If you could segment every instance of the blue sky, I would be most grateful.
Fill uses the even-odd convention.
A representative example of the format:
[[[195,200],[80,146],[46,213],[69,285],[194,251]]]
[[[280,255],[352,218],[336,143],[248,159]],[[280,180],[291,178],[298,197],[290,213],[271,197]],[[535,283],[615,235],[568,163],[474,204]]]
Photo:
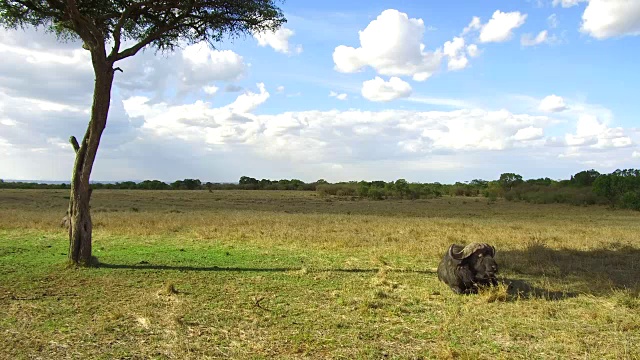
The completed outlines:
[[[110,116],[92,178],[96,180],[124,180],[200,178],[205,181],[236,181],[242,175],[264,178],[299,178],[308,182],[321,178],[331,181],[367,179],[455,182],[478,178],[495,179],[503,172],[518,172],[527,178],[538,177],[566,178],[580,170],[594,168],[602,172],[638,166],[640,158],[637,90],[640,79],[637,62],[640,53],[640,2],[621,0],[482,1],[418,2],[414,1],[320,2],[287,1],[281,5],[288,21],[278,33],[256,34],[219,44],[215,50],[199,43],[160,57],[149,50],[117,65],[126,72],[117,74]],[[77,43],[60,43],[44,31],[0,31],[0,54],[5,60],[0,66],[0,178],[64,180],[70,177],[73,155],[65,138],[85,132],[92,80],[89,56]]]

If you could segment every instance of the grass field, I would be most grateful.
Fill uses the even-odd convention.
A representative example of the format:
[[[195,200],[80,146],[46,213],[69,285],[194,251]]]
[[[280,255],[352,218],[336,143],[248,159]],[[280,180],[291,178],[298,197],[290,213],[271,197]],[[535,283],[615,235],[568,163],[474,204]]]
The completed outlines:
[[[66,211],[68,192],[55,190],[0,190],[0,358],[11,359],[179,359],[188,358],[291,359],[296,358],[397,359],[640,359],[640,213],[596,207],[490,202],[483,198],[446,198],[410,201],[379,201],[324,199],[307,192],[253,191],[94,191],[92,205],[94,232],[93,249],[101,264],[98,268],[78,269],[65,267],[68,242],[59,222]],[[477,295],[457,296],[436,278],[435,267],[450,243],[488,242],[496,246],[504,286]]]

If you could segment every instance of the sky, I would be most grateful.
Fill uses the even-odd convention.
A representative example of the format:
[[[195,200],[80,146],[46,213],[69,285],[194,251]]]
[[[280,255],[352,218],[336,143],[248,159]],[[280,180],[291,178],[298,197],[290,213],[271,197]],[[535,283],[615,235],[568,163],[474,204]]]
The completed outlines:
[[[276,32],[253,34],[215,44],[185,44],[173,53],[157,54],[151,49],[115,64],[124,71],[116,73],[107,128],[103,134],[92,177],[95,182],[155,179],[169,182],[190,177],[213,182],[237,182],[241,176],[272,179],[300,179],[304,181],[397,180],[450,183],[478,179],[494,180],[506,171],[521,174],[525,179],[544,177],[563,180],[580,171],[593,168],[603,173],[625,168],[640,168],[640,129],[638,87],[640,75],[640,0],[354,1],[288,1],[279,4],[288,22]],[[0,179],[67,180],[71,177],[74,155],[68,136],[82,137],[86,129],[92,97],[93,75],[89,53],[77,42],[61,42],[42,29],[0,30]]]

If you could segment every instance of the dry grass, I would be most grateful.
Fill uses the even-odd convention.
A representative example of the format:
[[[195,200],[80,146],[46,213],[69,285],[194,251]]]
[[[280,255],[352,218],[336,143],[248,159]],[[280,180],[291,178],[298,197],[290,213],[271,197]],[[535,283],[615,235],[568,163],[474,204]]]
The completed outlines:
[[[454,359],[577,358],[640,359],[639,281],[640,271],[640,213],[558,205],[531,205],[471,198],[448,198],[413,201],[355,201],[317,198],[312,193],[243,191],[190,192],[172,191],[95,191],[93,196],[94,252],[103,265],[96,269],[64,269],[66,241],[59,223],[66,210],[66,191],[1,190],[0,199],[0,358],[368,358],[449,358]],[[432,272],[450,242],[488,241],[497,247],[504,284],[474,296],[456,296]]]

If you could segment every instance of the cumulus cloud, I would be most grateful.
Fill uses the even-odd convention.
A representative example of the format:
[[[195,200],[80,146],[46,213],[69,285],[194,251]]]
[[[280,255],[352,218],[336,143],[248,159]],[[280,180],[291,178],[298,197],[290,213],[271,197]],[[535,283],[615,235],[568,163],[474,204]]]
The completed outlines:
[[[576,130],[575,134],[566,134],[565,139],[566,145],[574,147],[590,147],[594,149],[623,148],[633,145],[633,141],[626,133],[624,129],[620,128],[610,128],[605,121],[593,115],[587,114],[581,115],[576,123]]]
[[[214,95],[218,92],[219,88],[215,86],[211,85],[212,86],[204,86],[203,89],[204,92],[209,95]]]
[[[80,137],[86,130],[89,117],[89,108],[24,97],[16,97],[0,91],[0,137],[5,148],[0,147],[0,177],[7,177],[22,179],[69,179],[73,162],[73,151],[67,140],[71,134]],[[100,147],[101,158],[106,157],[120,146],[135,139],[142,122],[130,117],[125,113],[119,96],[115,93],[112,98],[109,120],[109,124],[106,129]]]
[[[147,104],[144,99],[128,99],[125,103],[130,116],[143,116],[146,129],[153,129],[154,133],[165,138],[188,139],[203,146],[241,146],[245,149],[252,148],[259,156],[271,158],[286,158],[307,163],[321,163],[331,161],[338,164],[359,163],[363,161],[382,161],[396,159],[409,159],[429,153],[445,153],[455,150],[465,151],[496,150],[542,145],[538,140],[541,136],[542,128],[551,122],[547,117],[512,113],[506,110],[492,111],[473,109],[422,112],[399,110],[373,111],[347,110],[288,112],[270,115],[241,114],[246,121],[238,121],[222,116],[223,110],[231,107],[213,108],[211,104],[199,102],[177,106],[162,104]]]
[[[392,76],[412,76],[415,81],[423,81],[430,77],[439,67],[443,56],[440,51],[428,52],[422,41],[425,30],[425,25],[422,19],[409,18],[407,14],[392,9],[384,11],[363,30],[359,32],[360,47],[356,48],[343,45],[336,47],[333,53],[333,58],[336,70],[345,73],[351,73],[356,72],[367,66],[371,67],[376,70],[378,74]]]
[[[640,35],[640,1],[630,0],[590,0],[582,16],[582,22],[580,30],[597,39],[604,39],[612,37]]]
[[[513,35],[513,31],[523,25],[527,17],[527,14],[522,14],[518,11],[505,13],[498,10],[493,13],[493,14],[491,19],[485,24],[481,26],[479,39],[481,43],[500,42],[504,42],[510,40]],[[477,27],[474,23],[475,17],[469,26]]]
[[[17,30],[15,31],[0,29],[0,86],[0,90],[8,96],[12,96],[45,100],[49,102],[62,103],[77,106],[90,106],[92,97],[93,72],[89,53],[81,48],[79,44],[73,49],[69,44],[57,45],[54,35],[37,33],[33,30],[25,31]]]
[[[480,55],[480,50],[479,50],[477,45],[475,44],[471,44],[467,46],[467,52],[470,57],[476,57]]]
[[[468,64],[468,59],[464,56],[460,56],[460,57],[449,59],[448,64],[447,66],[448,70],[453,71],[460,70],[466,68]]]
[[[448,57],[453,58],[457,57],[464,48],[465,44],[465,40],[461,37],[454,37],[453,41],[449,41],[445,42],[444,47],[443,53],[448,56]]]
[[[185,62],[185,66],[182,76],[182,81],[190,86],[200,86],[215,81],[231,81],[239,79],[245,73],[246,67],[242,56],[230,50],[213,50],[206,42],[201,42],[186,47],[182,52],[182,57]]]
[[[519,129],[513,137],[514,140],[523,141],[536,140],[542,138],[544,133],[543,129],[539,127],[529,126],[528,127]]]
[[[480,30],[482,27],[481,19],[479,17],[475,16],[474,16],[468,26],[464,28],[462,34],[465,35],[473,31]]]
[[[546,112],[560,112],[565,110],[568,108],[564,101],[562,97],[552,94],[542,99],[539,105],[539,110]]]
[[[446,41],[443,47],[443,52],[448,58],[448,70],[460,70],[465,68],[468,64],[468,60],[465,55],[465,40],[461,37],[454,37],[453,41]],[[477,55],[477,46],[470,51]]]
[[[300,54],[303,50],[302,45],[297,45],[292,48],[289,42],[290,37],[294,35],[294,31],[283,26],[281,26],[278,30],[259,33],[254,33],[253,36],[258,41],[258,45],[262,47],[269,46],[278,52],[289,54],[295,53]]]
[[[259,93],[248,91],[241,95],[231,104],[226,107],[235,113],[249,113],[256,109],[259,105],[265,102],[271,96],[266,90],[264,83],[258,83],[257,86],[259,90]]]
[[[332,97],[333,97],[339,100],[346,100],[348,96],[346,93],[338,93],[334,91],[330,91],[329,96]]]
[[[150,104],[147,98],[140,96],[132,97],[123,101],[124,107],[129,115],[133,117],[141,117],[145,119],[142,129],[150,131],[156,136],[173,136],[186,141],[197,141],[202,140],[210,144],[220,144],[246,141],[245,136],[252,136],[246,130],[252,128],[255,118],[252,112],[270,97],[263,83],[257,83],[258,93],[248,91],[238,96],[234,102],[219,108],[213,108],[210,103],[198,100],[193,103],[173,106],[166,103]]]
[[[397,77],[391,77],[388,82],[379,77],[375,77],[374,79],[363,82],[361,93],[363,97],[371,101],[384,102],[400,98],[407,97],[411,94],[412,90],[411,85]]]

